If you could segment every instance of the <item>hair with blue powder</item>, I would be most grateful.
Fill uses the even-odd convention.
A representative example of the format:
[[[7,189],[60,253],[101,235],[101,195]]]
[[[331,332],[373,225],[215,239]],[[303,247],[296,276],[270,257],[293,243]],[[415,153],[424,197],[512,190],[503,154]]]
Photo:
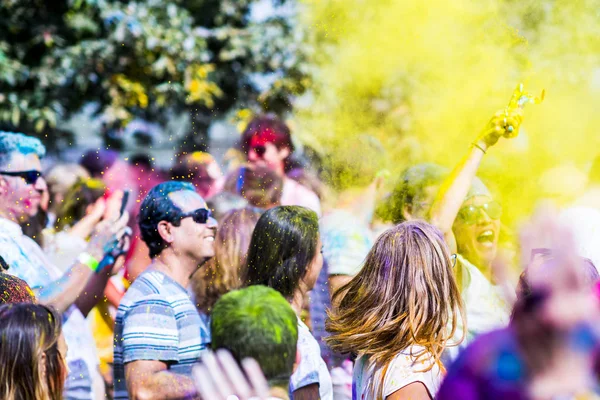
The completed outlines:
[[[258,362],[271,386],[288,386],[296,356],[298,333],[297,317],[286,299],[277,290],[259,285],[243,289],[230,292],[221,297],[214,305],[211,316],[211,324],[212,346],[215,350],[221,348],[229,350],[238,362],[246,358],[253,358]]]
[[[166,244],[160,235],[157,228],[160,221],[167,221],[176,226],[180,225],[180,217],[183,211],[173,203],[169,195],[176,192],[183,191],[190,191],[195,192],[195,188],[191,183],[182,181],[171,181],[164,182],[152,188],[142,202],[138,218],[138,222],[142,239],[149,246],[150,257],[153,258],[160,254],[166,246]]]
[[[40,159],[44,157],[46,153],[46,149],[39,139],[19,133],[0,131],[0,167],[5,167],[10,163],[13,154],[18,153],[25,155],[33,154],[37,155]]]

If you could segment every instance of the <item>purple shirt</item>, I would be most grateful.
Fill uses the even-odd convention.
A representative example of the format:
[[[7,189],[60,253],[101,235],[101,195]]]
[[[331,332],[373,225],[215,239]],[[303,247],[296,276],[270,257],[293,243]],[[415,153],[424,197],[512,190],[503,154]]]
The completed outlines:
[[[464,350],[452,365],[437,395],[436,400],[454,400],[459,398],[463,400],[525,400],[529,399],[526,389],[525,367],[520,356],[515,334],[510,327],[481,335]]]

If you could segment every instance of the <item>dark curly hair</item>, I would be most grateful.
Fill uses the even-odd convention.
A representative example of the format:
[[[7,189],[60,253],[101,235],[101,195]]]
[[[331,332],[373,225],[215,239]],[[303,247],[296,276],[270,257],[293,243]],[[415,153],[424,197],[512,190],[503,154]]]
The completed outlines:
[[[167,221],[176,226],[180,225],[180,218],[182,211],[173,203],[169,197],[171,193],[182,191],[190,191],[195,192],[194,186],[190,182],[174,181],[164,182],[152,188],[144,199],[141,205],[138,217],[138,222],[142,239],[149,248],[149,254],[151,259],[160,254],[166,246],[166,244],[158,232],[157,228],[160,221]]]

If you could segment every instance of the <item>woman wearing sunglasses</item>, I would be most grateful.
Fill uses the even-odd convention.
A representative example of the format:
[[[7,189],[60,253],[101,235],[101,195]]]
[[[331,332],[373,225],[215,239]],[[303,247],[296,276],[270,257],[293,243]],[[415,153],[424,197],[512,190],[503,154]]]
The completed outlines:
[[[499,284],[492,272],[491,265],[497,254],[499,233],[500,233],[502,208],[494,199],[490,191],[476,175],[478,168],[485,154],[502,137],[513,137],[518,130],[522,119],[520,111],[506,114],[503,112],[497,113],[474,142],[466,155],[442,184],[430,211],[430,221],[443,232],[446,240],[453,252],[458,254],[455,273],[465,306],[467,318],[467,338],[464,345],[475,336],[506,325],[509,318],[509,309]],[[454,357],[455,353],[447,356]]]

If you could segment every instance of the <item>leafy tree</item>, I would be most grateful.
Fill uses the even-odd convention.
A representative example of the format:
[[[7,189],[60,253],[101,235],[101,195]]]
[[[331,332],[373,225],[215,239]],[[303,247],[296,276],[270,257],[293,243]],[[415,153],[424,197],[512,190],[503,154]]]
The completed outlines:
[[[4,129],[14,129],[34,133],[48,138],[48,144],[57,144],[61,136],[56,124],[91,102],[99,104],[97,113],[102,115],[108,128],[120,128],[136,116],[155,122],[164,123],[174,113],[190,111],[192,119],[192,128],[182,145],[188,148],[205,148],[207,129],[211,122],[231,111],[246,108],[264,109],[280,113],[289,110],[291,97],[303,92],[309,85],[308,46],[302,46],[305,34],[296,20],[293,0],[274,2],[276,12],[264,19],[251,18],[252,7],[260,0],[140,0],[136,1],[100,0],[3,0],[0,4],[0,123]]]

